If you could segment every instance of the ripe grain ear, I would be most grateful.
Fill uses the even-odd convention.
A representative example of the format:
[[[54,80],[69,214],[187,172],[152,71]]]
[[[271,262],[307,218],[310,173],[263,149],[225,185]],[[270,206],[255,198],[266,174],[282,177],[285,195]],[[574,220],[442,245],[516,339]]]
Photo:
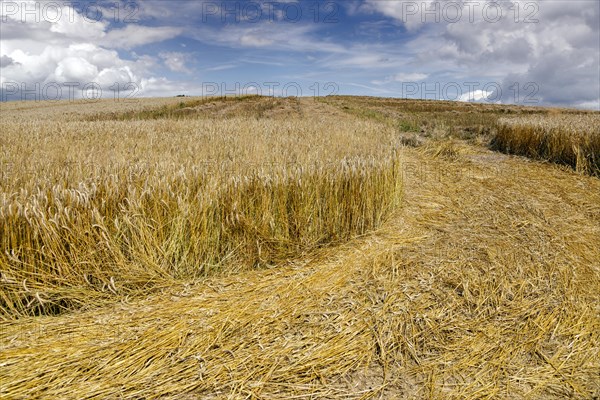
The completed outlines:
[[[157,289],[184,280],[286,263],[319,248],[336,244],[379,227],[398,202],[401,186],[397,155],[392,154],[399,143],[391,131],[374,122],[345,120],[327,114],[303,117],[298,99],[249,98],[185,102],[185,108],[176,103],[121,110],[102,103],[95,114],[82,113],[82,107],[73,106],[74,113],[66,120],[42,114],[28,121],[15,117],[6,132],[10,161],[28,168],[14,169],[3,182],[0,211],[2,230],[0,245],[9,252],[0,254],[1,269],[45,294],[40,298],[75,307],[87,304],[98,304],[119,297]],[[13,303],[26,302],[32,296],[21,288],[9,286],[3,295]],[[14,318],[28,312],[1,304]],[[288,118],[279,116],[282,106]],[[48,307],[48,312],[55,312],[57,307]],[[43,313],[45,302],[38,303]]]

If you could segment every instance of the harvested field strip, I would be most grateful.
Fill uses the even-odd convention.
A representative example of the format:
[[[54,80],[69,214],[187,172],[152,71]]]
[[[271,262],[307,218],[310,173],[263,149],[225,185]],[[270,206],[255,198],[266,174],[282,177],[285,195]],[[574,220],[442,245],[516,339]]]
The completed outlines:
[[[480,105],[451,102],[421,101],[394,99],[367,99],[352,97],[327,97],[319,101],[329,105],[334,106],[348,114],[374,121],[382,122],[396,131],[404,144],[413,147],[419,147],[427,138],[438,139],[451,137],[469,140],[473,143],[483,144],[488,139],[499,117],[504,113],[503,108]],[[515,112],[519,109],[508,107],[506,112]]]
[[[336,96],[324,98],[321,102],[335,106],[349,114],[385,123],[398,132],[404,144],[414,147],[422,145],[426,137],[436,140],[450,137],[467,140],[474,144],[487,145],[494,150],[570,166],[579,172],[600,177],[600,113],[580,110],[502,105],[410,100],[404,99],[384,99]]]
[[[62,398],[195,398],[292,398],[296,396],[319,398],[545,398],[592,398],[600,394],[597,377],[600,372],[600,303],[597,290],[600,280],[600,183],[595,179],[464,146],[456,159],[434,158],[407,148],[403,165],[406,196],[402,211],[379,231],[332,250],[323,250],[305,263],[264,271],[252,271],[174,289],[138,302],[54,318],[42,317],[4,323],[1,339],[3,367],[0,372],[5,396],[12,398],[43,396]]]

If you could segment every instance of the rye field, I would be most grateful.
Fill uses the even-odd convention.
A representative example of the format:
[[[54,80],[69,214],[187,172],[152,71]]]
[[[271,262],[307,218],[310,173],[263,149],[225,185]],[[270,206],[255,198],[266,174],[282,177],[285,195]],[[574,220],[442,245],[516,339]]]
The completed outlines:
[[[282,98],[243,96],[239,97],[136,99],[127,101],[14,102],[0,103],[0,397],[10,399],[393,399],[592,399],[600,396],[600,113],[567,109],[362,97]]]

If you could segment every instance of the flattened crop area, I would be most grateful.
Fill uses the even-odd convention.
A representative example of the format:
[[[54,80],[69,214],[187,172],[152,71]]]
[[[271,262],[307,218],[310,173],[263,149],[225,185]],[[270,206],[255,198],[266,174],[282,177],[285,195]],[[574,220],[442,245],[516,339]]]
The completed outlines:
[[[378,215],[368,227],[346,219],[322,202],[291,202],[311,229],[281,232],[259,224],[253,227],[266,238],[259,257],[244,235],[230,239],[250,248],[212,274],[172,274],[174,266],[185,272],[190,265],[180,253],[180,264],[161,264],[165,252],[147,252],[141,263],[153,261],[152,287],[137,286],[143,281],[132,279],[126,296],[115,279],[116,293],[86,286],[85,280],[60,280],[39,286],[39,292],[52,288],[77,304],[54,315],[29,315],[6,310],[0,334],[0,393],[7,398],[126,398],[130,399],[261,398],[507,398],[592,398],[600,393],[600,180],[566,168],[494,152],[481,145],[485,138],[464,136],[464,132],[490,117],[464,116],[453,137],[421,134],[423,143],[416,147],[402,145],[407,126],[417,127],[421,117],[412,114],[408,125],[391,116],[381,120],[352,113],[332,101],[322,102],[303,99],[282,106],[294,110],[293,124],[266,110],[280,106],[244,106],[246,122],[260,139],[253,143],[251,135],[243,136],[244,150],[233,150],[233,163],[263,154],[273,158],[266,143],[296,157],[296,164],[314,165],[314,158],[337,162],[349,154],[366,175],[373,184],[362,181],[344,197],[339,191],[352,185],[317,186],[338,193],[335,203],[361,217]],[[227,115],[207,116],[205,111],[180,118],[176,124],[210,127],[230,132],[226,150],[239,141]],[[388,175],[369,175],[368,158],[392,154],[393,168]],[[3,297],[23,295],[23,306],[35,296],[25,294],[20,278],[14,284],[2,282]],[[330,211],[332,225],[310,225],[316,216]],[[278,133],[296,128],[297,132],[270,142],[265,132]],[[390,116],[405,112],[395,103],[385,106]],[[386,197],[367,197],[379,187],[389,188]],[[307,146],[291,152],[308,141],[324,151],[311,154]],[[350,232],[325,241],[321,232]],[[112,273],[123,272],[131,261],[125,257]],[[352,100],[352,106],[369,108],[369,99]],[[321,214],[301,213],[301,204],[310,205]],[[3,280],[6,276],[10,259],[2,259]],[[157,237],[148,237],[153,246],[165,244]],[[265,202],[281,224],[285,219]],[[192,153],[177,156],[192,164]],[[337,178],[354,178],[341,169]],[[226,161],[229,153],[211,152]],[[97,275],[110,266],[94,266]],[[293,252],[283,251],[286,245],[295,246]],[[333,192],[312,192],[327,197]],[[4,155],[11,148],[2,143]],[[242,118],[231,121],[240,126]],[[66,291],[64,282],[73,282]]]

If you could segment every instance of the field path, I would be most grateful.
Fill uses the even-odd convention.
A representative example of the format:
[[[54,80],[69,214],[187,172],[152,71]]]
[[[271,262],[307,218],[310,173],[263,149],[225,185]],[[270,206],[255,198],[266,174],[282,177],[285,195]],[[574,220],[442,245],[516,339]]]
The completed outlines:
[[[428,146],[403,149],[404,205],[382,229],[288,266],[209,279],[197,284],[178,287],[167,293],[91,311],[82,311],[56,317],[27,318],[2,324],[0,335],[0,398],[139,398],[286,398],[591,398],[600,394],[600,180],[541,163],[503,155],[462,142],[454,142],[454,152],[447,156]],[[302,99],[303,117],[327,113],[355,119],[334,107]]]

